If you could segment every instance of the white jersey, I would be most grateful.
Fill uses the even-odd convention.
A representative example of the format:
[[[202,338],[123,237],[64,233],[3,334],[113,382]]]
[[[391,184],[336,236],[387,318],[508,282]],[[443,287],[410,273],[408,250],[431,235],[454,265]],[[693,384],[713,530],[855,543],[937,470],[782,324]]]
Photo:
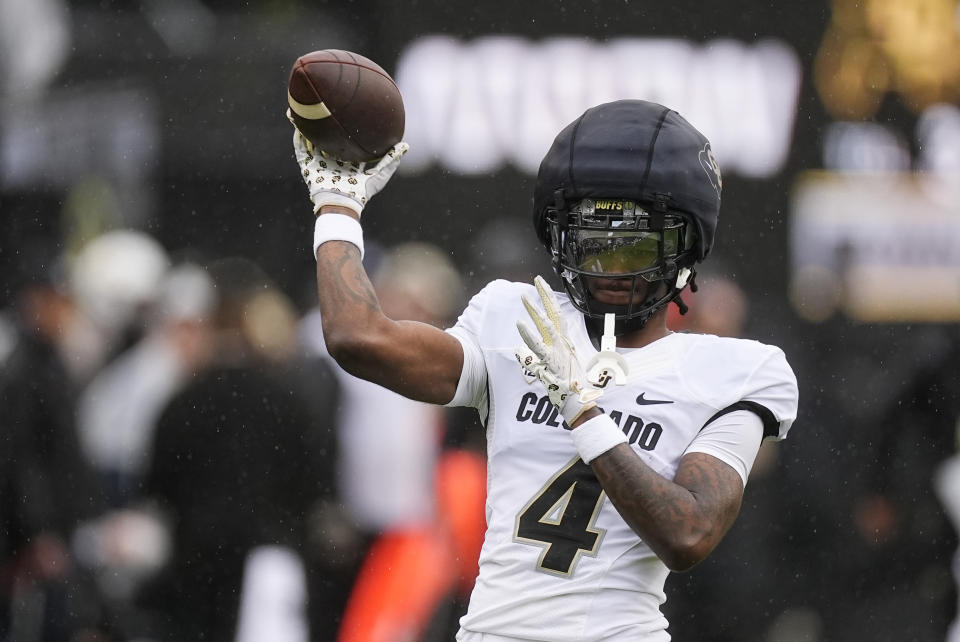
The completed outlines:
[[[669,569],[627,525],[606,496],[589,466],[581,461],[565,425],[540,382],[525,376],[514,355],[521,342],[515,322],[529,319],[520,297],[538,300],[534,286],[495,280],[475,296],[450,332],[462,342],[467,357],[456,396],[450,405],[475,406],[486,423],[488,440],[487,529],[480,559],[480,571],[462,629],[511,638],[565,642],[592,640],[668,640],[667,623],[658,606],[665,601],[664,585]],[[620,349],[630,367],[626,386],[608,385],[600,402],[606,413],[617,422],[640,458],[665,478],[673,479],[681,457],[706,423],[734,409],[748,409],[762,418],[766,437],[784,439],[797,411],[797,384],[793,373],[780,349],[753,341],[692,334],[672,334],[640,349]],[[559,306],[580,359],[586,363],[597,352],[589,339],[583,317],[562,294]]]

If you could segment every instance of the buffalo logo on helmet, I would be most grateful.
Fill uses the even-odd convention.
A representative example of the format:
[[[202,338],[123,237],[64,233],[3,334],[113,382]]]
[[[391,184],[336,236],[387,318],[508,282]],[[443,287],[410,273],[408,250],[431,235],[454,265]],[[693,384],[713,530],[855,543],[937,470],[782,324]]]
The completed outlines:
[[[711,184],[719,196],[722,189],[722,178],[719,166],[713,154],[710,144],[706,143],[699,153],[700,164],[704,169]]]

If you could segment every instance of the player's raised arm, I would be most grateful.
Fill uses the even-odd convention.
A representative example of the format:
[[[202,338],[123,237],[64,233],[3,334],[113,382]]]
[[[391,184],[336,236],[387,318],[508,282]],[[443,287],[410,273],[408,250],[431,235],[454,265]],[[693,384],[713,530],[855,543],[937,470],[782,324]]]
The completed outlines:
[[[439,404],[448,402],[454,397],[463,362],[462,346],[454,337],[428,324],[410,321],[395,321],[384,315],[362,263],[363,243],[360,215],[364,206],[390,179],[407,148],[406,143],[399,143],[377,163],[347,163],[316,153],[299,132],[294,131],[294,149],[317,216],[314,239],[318,292],[325,339],[329,353],[346,371],[414,399]]]

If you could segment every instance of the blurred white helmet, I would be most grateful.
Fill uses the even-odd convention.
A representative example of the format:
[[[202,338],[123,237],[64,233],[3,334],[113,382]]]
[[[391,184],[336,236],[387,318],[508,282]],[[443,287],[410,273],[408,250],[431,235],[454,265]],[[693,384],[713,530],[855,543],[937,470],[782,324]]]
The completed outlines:
[[[167,253],[154,238],[142,232],[131,230],[116,230],[105,233],[89,242],[74,259],[71,268],[71,280],[73,291],[80,305],[97,326],[108,333],[120,330],[132,321],[140,310],[151,303],[160,293],[159,288],[170,265]]]
[[[156,322],[171,323],[181,321],[195,321],[208,320],[216,305],[216,294],[212,278],[204,267],[191,263],[181,263],[172,267],[164,277],[156,297],[154,314]]]

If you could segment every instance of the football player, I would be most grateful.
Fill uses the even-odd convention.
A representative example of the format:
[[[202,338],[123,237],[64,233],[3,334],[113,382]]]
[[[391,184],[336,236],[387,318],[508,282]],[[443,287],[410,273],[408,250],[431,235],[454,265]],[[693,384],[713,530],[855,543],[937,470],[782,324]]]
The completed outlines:
[[[317,217],[314,240],[323,331],[331,355],[349,372],[416,399],[439,404],[476,407],[486,427],[488,448],[487,527],[476,584],[458,636],[461,642],[517,640],[669,640],[668,624],[660,610],[667,573],[692,568],[715,548],[738,514],[746,481],[762,439],[784,439],[797,413],[797,384],[781,349],[753,341],[668,331],[666,309],[694,279],[696,264],[706,258],[713,245],[721,199],[721,176],[707,139],[675,111],[646,101],[625,100],[594,106],[559,133],[539,168],[534,197],[533,221],[536,233],[550,253],[566,294],[554,293],[541,277],[532,285],[494,280],[473,298],[454,327],[446,330],[384,317],[362,265],[363,245],[360,217],[364,204],[387,183],[407,147],[402,142],[374,166],[337,163],[310,152],[296,131],[293,144]]]

